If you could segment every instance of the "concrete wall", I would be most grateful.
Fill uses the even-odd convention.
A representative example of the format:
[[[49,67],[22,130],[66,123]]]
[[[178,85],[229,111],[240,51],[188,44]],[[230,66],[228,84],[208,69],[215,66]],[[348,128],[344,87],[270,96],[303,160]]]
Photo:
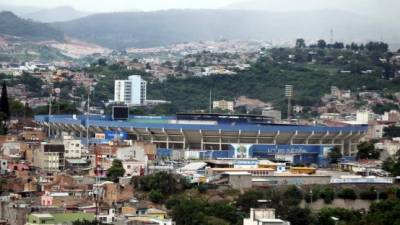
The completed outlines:
[[[358,199],[354,200],[350,200],[336,199],[330,204],[325,204],[323,200],[319,199],[311,204],[304,201],[302,201],[301,206],[302,207],[308,206],[309,207],[313,210],[317,210],[316,211],[320,210],[325,207],[336,208],[343,208],[348,209],[359,210],[363,209],[368,210],[370,206],[373,201]]]
[[[247,189],[252,187],[252,180],[251,182],[252,177],[250,173],[249,175],[229,175],[228,181],[232,188],[235,189]]]
[[[261,187],[275,185],[301,185],[320,184],[330,184],[330,181],[331,177],[329,176],[267,176],[265,177],[253,177],[253,187]]]

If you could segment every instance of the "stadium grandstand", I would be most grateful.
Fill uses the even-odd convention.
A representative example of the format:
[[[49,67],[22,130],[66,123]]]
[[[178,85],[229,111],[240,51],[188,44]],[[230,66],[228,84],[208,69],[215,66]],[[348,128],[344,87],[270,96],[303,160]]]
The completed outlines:
[[[155,144],[161,153],[169,157],[172,151],[181,153],[182,158],[188,152],[194,152],[198,151],[202,158],[254,158],[281,159],[304,164],[322,164],[328,153],[335,146],[339,146],[344,156],[350,156],[355,154],[356,146],[367,133],[368,125],[355,125],[331,126],[317,125],[313,126],[303,125],[273,124],[271,118],[262,116],[252,115],[193,114],[178,114],[174,116],[130,116],[125,120],[113,120],[111,116],[97,115],[51,115],[40,115],[35,117],[35,121],[50,131],[52,136],[65,132],[81,137],[85,137],[86,133],[89,132],[89,138],[93,141],[96,134],[108,132],[123,133],[122,137],[133,140],[147,141]]]

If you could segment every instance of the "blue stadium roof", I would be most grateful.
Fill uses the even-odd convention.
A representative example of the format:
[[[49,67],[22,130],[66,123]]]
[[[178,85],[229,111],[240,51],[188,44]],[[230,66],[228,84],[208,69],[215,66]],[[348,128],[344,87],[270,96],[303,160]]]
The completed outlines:
[[[332,127],[317,125],[318,126],[300,125],[268,124],[238,123],[196,124],[183,122],[181,123],[169,123],[168,120],[175,120],[177,117],[152,116],[154,117],[135,116],[131,116],[132,121],[113,121],[110,117],[98,115],[91,115],[88,120],[86,115],[75,116],[69,115],[53,115],[49,117],[48,115],[39,115],[34,117],[37,122],[49,122],[73,125],[80,125],[84,127],[88,126],[115,128],[160,129],[191,130],[196,131],[200,130],[209,131],[236,131],[240,130],[250,132],[274,132],[278,131],[285,132],[333,132],[365,132],[369,129],[367,125],[351,125],[340,127]],[[140,122],[144,120],[148,122]]]

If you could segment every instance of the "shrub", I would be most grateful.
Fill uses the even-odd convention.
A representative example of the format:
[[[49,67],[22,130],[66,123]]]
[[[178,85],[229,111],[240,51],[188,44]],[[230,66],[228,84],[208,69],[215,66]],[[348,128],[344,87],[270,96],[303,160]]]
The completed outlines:
[[[303,199],[303,195],[301,191],[295,186],[290,186],[283,194],[285,203],[286,203],[289,205],[298,205],[301,201]]]
[[[254,208],[257,207],[258,203],[258,200],[263,198],[263,192],[255,190],[250,190],[239,196],[236,202],[236,205],[241,211],[248,212],[250,211],[250,208]]]
[[[312,189],[312,194],[309,192],[311,191],[309,191],[304,194],[304,199],[307,203],[311,203],[311,201],[313,202],[317,201],[320,197],[320,194],[321,190],[317,189]]]
[[[332,203],[335,198],[335,193],[333,189],[328,187],[327,187],[323,189],[322,189],[319,194],[319,197],[323,199],[325,204],[329,204]]]
[[[397,189],[396,192],[396,198],[399,199],[400,199],[400,189]]]
[[[163,194],[159,191],[155,190],[152,190],[149,194],[149,199],[154,203],[161,203],[163,202],[164,198]]]
[[[376,200],[378,196],[378,192],[373,188],[370,188],[370,189],[366,191],[362,191],[360,194],[360,198],[364,200]]]
[[[379,193],[379,198],[380,200],[384,200],[388,199],[389,195],[387,192],[384,191]]]
[[[342,199],[349,200],[353,200],[357,199],[357,195],[354,190],[349,188],[344,188],[346,189],[342,189],[338,194],[338,197]]]

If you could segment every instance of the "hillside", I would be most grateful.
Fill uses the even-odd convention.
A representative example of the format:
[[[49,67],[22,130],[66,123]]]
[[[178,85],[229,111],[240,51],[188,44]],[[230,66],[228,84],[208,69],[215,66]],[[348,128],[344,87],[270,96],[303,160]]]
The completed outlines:
[[[376,91],[382,94],[392,94],[400,92],[400,78],[397,73],[400,69],[400,63],[392,64],[390,59],[393,53],[379,50],[366,50],[371,46],[367,44],[365,50],[338,49],[300,48],[278,48],[266,50],[248,70],[238,71],[237,75],[214,75],[199,77],[190,76],[186,78],[171,77],[161,82],[153,80],[151,75],[142,71],[131,71],[120,65],[111,64],[103,66],[97,65],[86,70],[87,74],[101,74],[106,76],[99,78],[96,88],[96,94],[94,102],[99,103],[112,98],[114,93],[114,79],[125,79],[132,74],[140,74],[148,81],[147,94],[147,99],[157,99],[171,101],[171,105],[161,111],[157,111],[155,114],[173,113],[177,111],[184,112],[195,110],[207,110],[209,106],[209,94],[212,89],[212,99],[217,100],[233,100],[243,96],[250,98],[272,103],[278,108],[285,112],[287,108],[284,93],[285,84],[294,84],[294,93],[293,104],[298,104],[309,108],[321,106],[321,97],[330,92],[332,85],[344,90],[350,90],[354,93],[361,91]],[[294,55],[294,61],[288,60],[288,55]],[[387,59],[387,63],[382,63],[380,59]],[[190,66],[189,62],[183,66]],[[367,73],[362,71],[372,71]]]
[[[23,18],[26,18],[31,19],[35,21],[48,23],[49,22],[57,22],[73,20],[87,16],[89,13],[78,11],[71,7],[56,7],[58,8],[48,9],[44,9],[30,13],[22,15]]]
[[[52,24],[68,35],[80,39],[112,48],[145,47],[164,45],[180,42],[218,39],[218,38],[275,40],[291,42],[299,36],[309,40],[313,40],[321,38],[328,38],[330,29],[335,30],[335,39],[345,41],[353,41],[378,40],[382,37],[390,37],[389,43],[396,42],[400,35],[394,31],[394,26],[377,19],[337,10],[322,10],[314,11],[273,13],[261,11],[225,10],[164,10],[166,11],[144,12],[114,13],[97,14],[68,22],[56,23]]]
[[[24,39],[22,40],[35,41],[55,40],[62,41],[64,38],[62,32],[46,24],[32,21],[31,20],[21,19],[11,12],[5,11],[0,12],[0,35],[5,35],[14,36]]]

